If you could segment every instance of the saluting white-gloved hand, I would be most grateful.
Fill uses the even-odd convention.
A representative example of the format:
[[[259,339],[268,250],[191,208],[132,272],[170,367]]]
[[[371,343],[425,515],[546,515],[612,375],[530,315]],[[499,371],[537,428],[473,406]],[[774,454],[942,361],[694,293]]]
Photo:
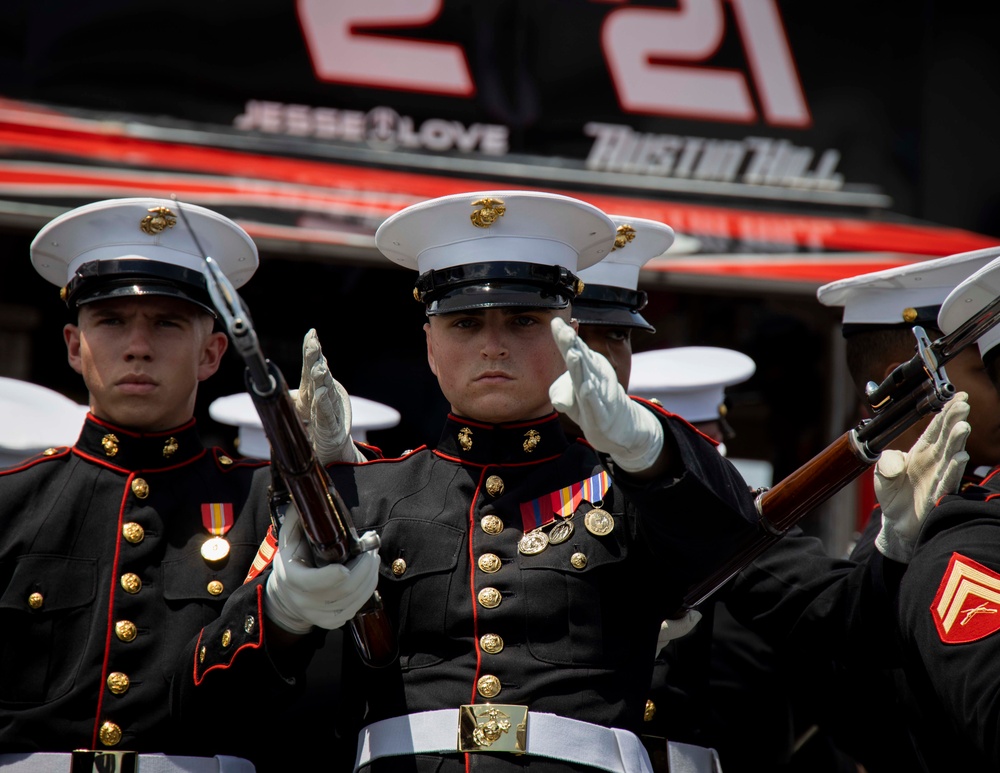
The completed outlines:
[[[662,648],[671,641],[685,636],[693,630],[702,617],[700,612],[692,609],[687,611],[685,614],[678,618],[664,620],[661,624],[656,647],[656,652],[659,653]]]
[[[966,393],[958,392],[933,419],[909,451],[883,450],[875,468],[875,493],[882,510],[882,525],[875,541],[876,548],[886,557],[901,563],[909,563],[922,521],[943,495],[957,491],[969,457],[964,447],[971,428],[966,420],[970,411]]]
[[[272,570],[265,585],[264,612],[269,620],[288,632],[305,635],[315,626],[330,630],[338,628],[350,621],[377,589],[379,558],[377,548],[367,551],[343,564],[331,564],[316,568],[296,507],[289,505],[279,535],[278,549],[273,559]]]
[[[567,371],[554,381],[549,390],[550,399],[554,407],[574,421],[594,448],[609,455],[617,465],[627,472],[638,472],[651,468],[660,455],[664,442],[663,429],[653,413],[631,400],[618,381],[615,371],[605,357],[592,351],[579,337],[573,327],[557,316],[551,323],[553,335],[567,366]]]
[[[324,465],[334,462],[354,462],[365,461],[365,457],[356,447],[351,436],[352,414],[350,399],[345,389],[331,375],[315,329],[310,329],[303,339],[303,363],[299,388],[290,392],[296,412],[305,425],[319,462]]]

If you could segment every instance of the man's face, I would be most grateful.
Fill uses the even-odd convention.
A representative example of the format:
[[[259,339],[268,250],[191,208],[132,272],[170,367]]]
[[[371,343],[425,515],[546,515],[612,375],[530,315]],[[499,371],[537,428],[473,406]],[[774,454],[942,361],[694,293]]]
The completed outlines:
[[[619,382],[623,388],[628,389],[632,362],[631,328],[618,326],[580,323],[579,328],[579,336],[588,346],[592,350],[603,355],[610,362],[616,373]]]
[[[97,417],[130,429],[148,432],[168,430],[186,422],[193,416],[198,383],[216,372],[227,345],[225,334],[212,332],[212,319],[196,306],[183,300],[153,296],[136,296],[90,303],[80,307],[78,324],[65,325],[64,334],[70,366],[82,375],[89,391],[91,412]]]
[[[565,364],[551,333],[551,319],[557,315],[569,321],[569,310],[509,308],[491,308],[429,317],[424,329],[426,334],[428,361],[454,414],[488,423],[503,423],[537,418],[553,412],[548,390],[553,381],[566,370]]]

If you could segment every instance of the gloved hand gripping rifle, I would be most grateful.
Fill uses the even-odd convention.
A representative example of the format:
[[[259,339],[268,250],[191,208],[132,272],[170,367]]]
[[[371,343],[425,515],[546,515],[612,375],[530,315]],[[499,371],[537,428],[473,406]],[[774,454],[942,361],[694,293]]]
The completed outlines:
[[[261,421],[272,450],[272,472],[271,501],[272,511],[292,501],[298,509],[305,534],[318,564],[343,563],[366,550],[378,547],[378,538],[373,533],[368,539],[359,538],[346,506],[333,486],[325,469],[316,458],[305,428],[296,412],[285,380],[279,368],[264,357],[249,315],[232,284],[211,257],[205,257],[209,293],[237,351],[246,364],[245,379],[247,388]],[[398,654],[395,635],[377,591],[348,625],[361,658],[368,666],[379,667],[390,664]]]
[[[866,418],[801,467],[756,497],[759,528],[742,542],[724,565],[710,570],[706,576],[692,584],[684,595],[682,607],[674,617],[704,601],[779,539],[802,518],[858,477],[875,462],[892,441],[923,417],[941,410],[956,392],[943,366],[1000,321],[1000,296],[951,333],[931,342],[922,327],[915,325],[916,351],[913,357],[893,370],[881,384],[868,383],[866,393],[871,418]]]

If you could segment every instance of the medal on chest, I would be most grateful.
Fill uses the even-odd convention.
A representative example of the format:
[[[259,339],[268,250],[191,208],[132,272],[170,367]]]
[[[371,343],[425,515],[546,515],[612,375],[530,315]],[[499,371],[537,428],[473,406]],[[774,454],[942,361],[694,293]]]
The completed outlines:
[[[201,553],[204,559],[210,563],[215,563],[225,558],[230,553],[230,545],[224,536],[232,526],[234,522],[234,515],[232,503],[202,503],[201,508],[203,524],[207,532],[212,536],[202,544]]]
[[[557,545],[569,540],[574,531],[573,515],[583,501],[601,503],[604,495],[610,486],[610,479],[606,472],[602,471],[594,476],[520,505],[524,534],[519,542],[518,549],[522,554],[531,555],[540,553],[550,545]],[[588,531],[596,536],[605,536],[613,530],[614,525],[613,516],[596,506],[587,515],[584,524]]]

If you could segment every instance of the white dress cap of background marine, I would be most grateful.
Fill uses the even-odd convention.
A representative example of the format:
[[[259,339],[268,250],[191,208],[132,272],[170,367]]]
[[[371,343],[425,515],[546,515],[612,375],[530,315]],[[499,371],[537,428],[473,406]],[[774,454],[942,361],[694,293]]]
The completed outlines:
[[[748,380],[755,373],[755,361],[747,355],[732,349],[708,346],[684,346],[641,352],[633,355],[629,390],[630,394],[657,401],[666,410],[692,423],[712,421],[725,421],[725,388]]]
[[[842,332],[845,338],[857,332],[882,328],[922,326],[937,326],[938,313],[944,300],[956,285],[1000,255],[1000,247],[993,247],[920,262],[843,279],[821,286],[817,291],[817,298],[823,305],[843,307]]]
[[[1000,249],[997,250],[998,257],[971,275],[954,288],[942,304],[938,317],[938,328],[945,334],[949,334],[968,320],[978,315],[992,302],[1000,298]],[[987,362],[1000,354],[1000,325],[994,325],[979,337],[978,345],[982,359]],[[992,357],[987,356],[992,352]]]
[[[376,247],[391,261],[419,272],[413,295],[430,315],[495,307],[566,308],[580,290],[579,272],[608,256],[615,242],[615,223],[597,207],[571,197],[536,191],[493,190],[457,194],[424,201],[406,208],[387,218],[375,232]]]
[[[209,406],[209,416],[219,423],[238,428],[236,447],[241,456],[262,459],[270,459],[271,451],[261,420],[250,395],[246,391],[217,398]],[[396,426],[401,418],[400,412],[390,406],[366,398],[350,395],[352,418],[351,437],[358,442],[367,443],[367,432]]]
[[[580,271],[579,276],[584,285],[582,292],[573,300],[573,316],[582,324],[636,328],[655,333],[655,329],[640,313],[647,303],[647,293],[637,289],[641,269],[647,262],[664,254],[674,242],[675,236],[672,227],[657,221],[611,214],[611,219],[616,225],[616,235],[614,247],[610,254],[598,263]]]
[[[249,235],[232,220],[205,208],[168,199],[144,198],[123,198],[94,202],[66,212],[44,226],[31,243],[30,254],[33,265],[42,277],[61,288],[61,296],[71,309],[97,301],[121,297],[148,295],[174,297],[192,302],[215,314],[205,281],[204,257],[211,257],[236,288],[243,285],[254,273],[258,265],[258,250]]]
[[[79,404],[59,392],[35,383],[7,377],[0,377],[0,463],[0,467],[9,467],[50,448],[73,445],[79,437],[89,406]]]

